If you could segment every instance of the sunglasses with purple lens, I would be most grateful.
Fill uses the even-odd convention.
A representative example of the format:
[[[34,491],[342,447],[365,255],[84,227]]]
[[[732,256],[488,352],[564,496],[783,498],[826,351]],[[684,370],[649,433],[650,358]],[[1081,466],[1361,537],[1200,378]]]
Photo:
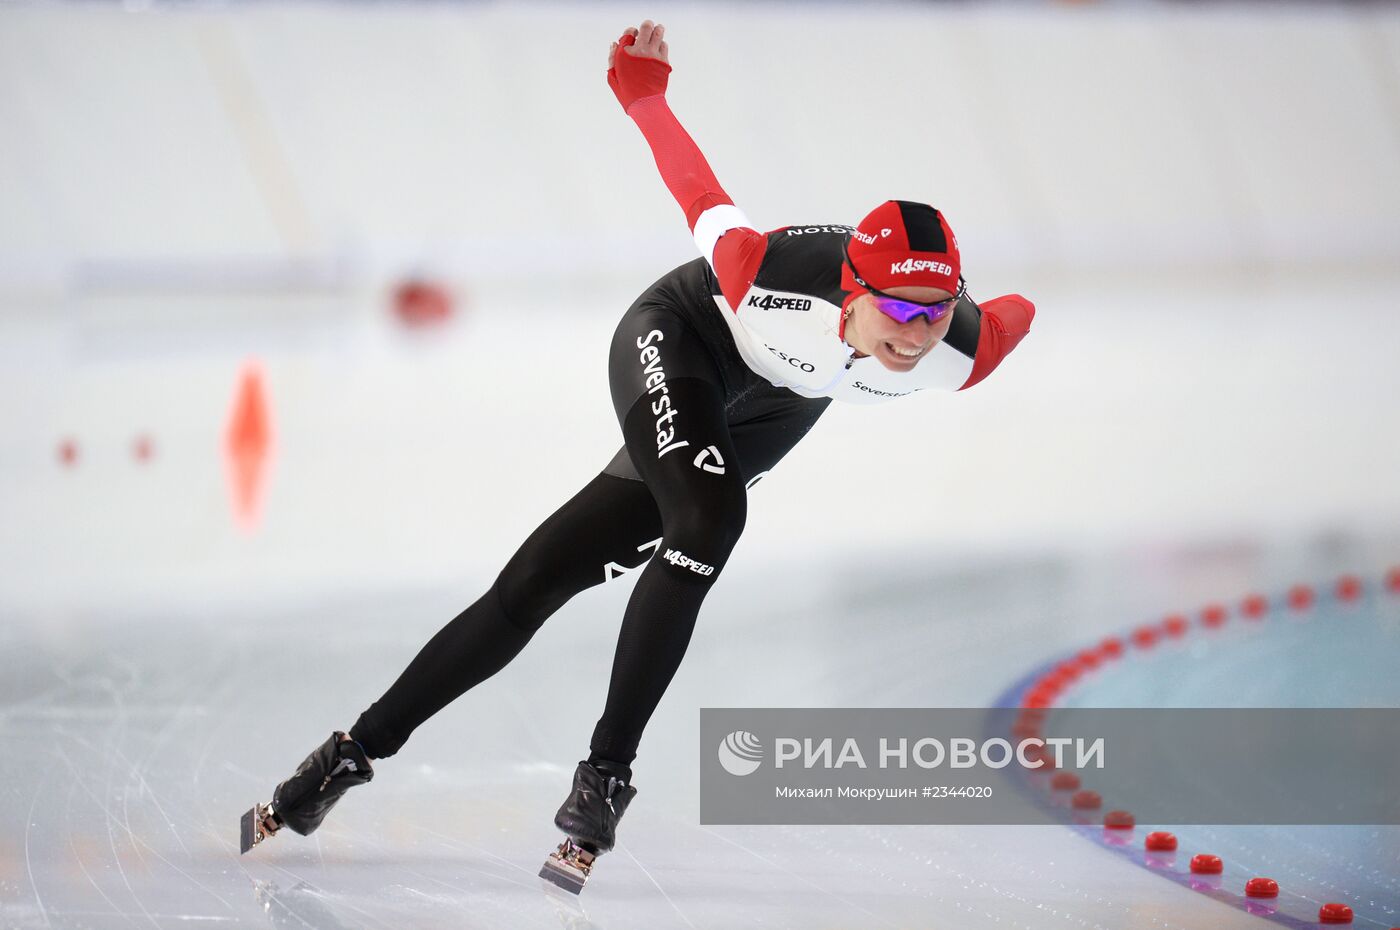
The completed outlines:
[[[937,322],[954,311],[959,300],[966,292],[966,283],[960,280],[959,289],[955,295],[940,301],[928,304],[915,302],[893,297],[870,287],[865,287],[871,294],[876,307],[887,316],[900,323],[907,323],[921,315],[925,316],[929,323]]]
[[[847,253],[846,262],[857,284],[871,294],[877,308],[886,315],[900,323],[907,323],[919,316],[925,316],[929,323],[937,322],[951,313],[955,308],[960,298],[966,295],[967,289],[966,281],[960,275],[958,290],[952,297],[931,303],[922,303],[895,297],[878,290],[867,283],[859,276]]]

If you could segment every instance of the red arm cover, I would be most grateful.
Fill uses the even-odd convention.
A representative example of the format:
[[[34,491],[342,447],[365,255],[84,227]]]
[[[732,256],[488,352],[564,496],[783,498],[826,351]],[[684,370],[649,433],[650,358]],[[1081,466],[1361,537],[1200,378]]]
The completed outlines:
[[[982,316],[978,346],[972,371],[968,379],[959,390],[973,386],[988,376],[1027,334],[1035,313],[1034,304],[1019,295],[1009,295],[991,300],[981,304]]]
[[[718,205],[732,205],[732,200],[721,186],[697,145],[677,120],[663,96],[657,95],[636,100],[628,110],[650,146],[663,181],[686,215],[687,224],[693,232],[697,220],[706,210]],[[766,237],[750,228],[735,228],[721,237],[710,259],[719,279],[722,291],[732,310],[736,309],[755,278],[766,248]]]
[[[712,261],[722,292],[731,309],[737,312],[740,303],[754,282],[766,251],[767,236],[749,228],[734,228],[725,233],[717,243]]]
[[[635,101],[627,112],[641,130],[651,149],[663,181],[686,215],[688,225],[692,230],[699,215],[712,206],[733,203],[721,186],[697,145],[675,117],[663,96],[655,95]]]
[[[635,40],[630,34],[620,37],[613,66],[608,73],[608,81],[623,108],[642,132],[651,149],[662,180],[683,211],[692,233],[700,216],[711,207],[732,204],[697,145],[675,117],[664,97],[670,66],[656,59],[631,56],[623,50]],[[766,237],[751,229],[740,226],[723,234],[709,256],[730,309],[736,309],[754,280],[766,249]]]

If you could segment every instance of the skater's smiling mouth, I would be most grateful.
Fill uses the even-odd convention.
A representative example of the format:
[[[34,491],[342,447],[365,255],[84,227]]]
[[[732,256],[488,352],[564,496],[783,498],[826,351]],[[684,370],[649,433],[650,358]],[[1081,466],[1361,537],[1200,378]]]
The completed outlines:
[[[938,338],[932,338],[920,343],[911,344],[907,341],[886,339],[881,341],[873,354],[885,369],[896,371],[910,371],[919,363],[938,342]]]
[[[911,365],[924,355],[936,340],[915,346],[900,345],[886,340],[882,345],[888,354],[892,356],[896,363],[907,362]]]

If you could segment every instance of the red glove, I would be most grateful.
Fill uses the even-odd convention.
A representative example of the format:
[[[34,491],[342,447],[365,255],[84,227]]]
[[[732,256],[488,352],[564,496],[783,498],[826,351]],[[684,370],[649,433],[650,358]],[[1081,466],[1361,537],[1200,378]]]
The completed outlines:
[[[1027,334],[1035,315],[1035,308],[1032,302],[1021,296],[1013,294],[981,302],[982,326],[972,372],[960,390],[973,386],[988,376]]]
[[[981,305],[984,315],[990,315],[993,325],[999,329],[1003,339],[1011,340],[1005,351],[1010,351],[1028,332],[1035,315],[1035,308],[1031,301],[1019,295],[1013,294],[986,301]]]
[[[671,67],[668,63],[656,58],[644,58],[625,53],[625,47],[635,44],[635,36],[626,33],[619,39],[613,66],[607,70],[607,81],[625,112],[638,100],[653,96],[664,95]]]

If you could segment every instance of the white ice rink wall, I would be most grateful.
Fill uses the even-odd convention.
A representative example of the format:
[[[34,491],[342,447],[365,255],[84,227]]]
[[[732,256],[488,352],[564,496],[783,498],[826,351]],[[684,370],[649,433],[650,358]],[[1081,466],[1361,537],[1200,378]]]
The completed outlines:
[[[944,209],[956,227],[975,296],[1023,292],[1041,308],[1032,335],[994,379],[963,397],[921,397],[876,409],[836,409],[756,496],[743,559],[823,557],[914,541],[934,552],[1215,535],[1381,530],[1400,520],[1400,322],[1400,11],[1389,5],[1028,4],[266,5],[213,8],[19,5],[0,10],[0,610],[29,612],[330,593],[488,577],[532,527],[601,466],[619,442],[604,380],[611,326],[631,298],[694,249],[641,139],[602,82],[607,41],[642,15],[666,21],[675,65],[670,100],[733,196],[759,225],[853,221],[886,197],[928,200]],[[276,439],[261,524],[249,534],[231,520],[221,444],[239,368],[250,358],[266,373]],[[385,286],[409,271],[446,279],[463,295],[457,320],[435,333],[403,333],[385,309]],[[153,436],[157,454],[142,466],[129,453],[137,432]],[[59,467],[54,446],[68,436],[80,445],[75,466]],[[866,476],[926,475],[927,485],[879,480],[872,498]]]
[[[1400,13],[1390,4],[681,4],[274,4],[126,12],[114,5],[5,8],[0,36],[4,275],[12,287],[76,261],[357,254],[448,264],[468,276],[607,274],[635,284],[640,265],[661,267],[688,252],[673,206],[654,177],[646,149],[601,80],[608,39],[647,10],[669,23],[675,66],[670,99],[735,196],[760,223],[856,218],[886,196],[925,197],[943,207],[990,270],[1033,268],[1071,272],[1212,266],[1233,269],[1333,262],[1394,262],[1400,174]]]

